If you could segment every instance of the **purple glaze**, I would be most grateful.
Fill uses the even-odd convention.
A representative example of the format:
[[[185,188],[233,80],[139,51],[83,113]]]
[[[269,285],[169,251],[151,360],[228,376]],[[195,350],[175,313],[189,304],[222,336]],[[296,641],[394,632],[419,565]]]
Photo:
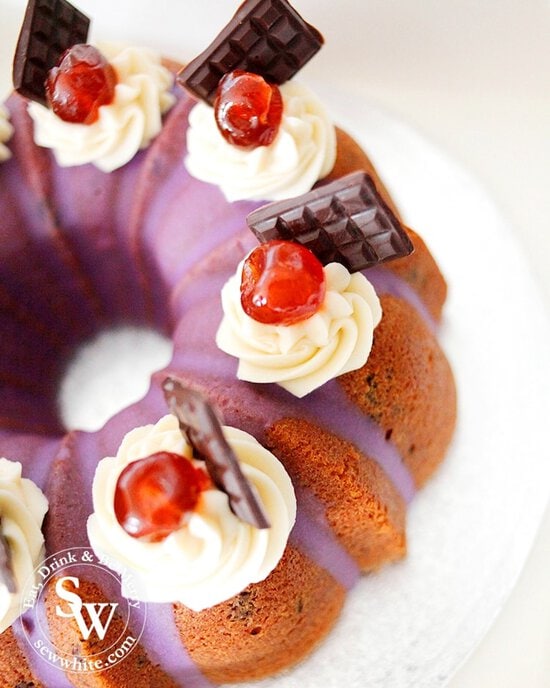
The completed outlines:
[[[302,488],[296,488],[298,510],[295,524],[291,533],[290,540],[313,561],[323,568],[346,589],[351,589],[357,581],[360,575],[360,569],[355,561],[342,546],[326,521],[324,505],[310,492]]]
[[[381,266],[377,266],[363,272],[363,273],[373,285],[378,294],[388,294],[404,300],[412,306],[419,314],[432,333],[436,334],[438,327],[429,310],[416,291],[406,282],[393,272]]]
[[[404,463],[398,451],[393,443],[385,438],[383,431],[371,418],[363,413],[349,400],[335,379],[309,395],[307,407],[307,414],[314,423],[315,419],[335,434],[352,443],[363,454],[372,458],[381,466],[405,501],[409,503],[415,495],[416,489],[412,475]]]
[[[14,95],[8,102],[15,128],[12,146],[14,154],[7,164],[1,166],[2,187],[6,184],[8,197],[23,221],[15,226],[4,224],[0,246],[2,269],[7,271],[6,279],[2,281],[16,299],[55,335],[62,346],[71,345],[92,331],[95,298],[92,291],[86,288],[87,276],[83,274],[65,231],[59,224],[59,218],[52,203],[54,197],[52,186],[53,173],[57,168],[49,151],[35,148],[32,139],[33,133],[32,124],[27,114],[25,101]],[[10,202],[1,204],[3,209],[10,206]],[[57,312],[63,312],[64,318],[57,317]]]
[[[47,492],[46,486],[53,461],[59,450],[60,438],[28,434],[23,436],[0,430],[0,456],[21,462],[23,467],[23,477],[33,480],[43,491]]]
[[[178,683],[186,688],[212,688],[213,684],[203,676],[191,658],[183,645],[176,625],[174,621],[174,615],[172,605],[149,603],[147,607],[147,615],[145,628],[141,641],[153,662],[158,662],[162,669]]]
[[[75,688],[69,680],[65,672],[51,664],[42,657],[30,646],[38,641],[41,635],[38,628],[37,620],[43,627],[47,627],[45,607],[42,600],[37,603],[33,612],[28,612],[13,623],[12,628],[19,646],[26,658],[33,674],[45,688]],[[26,635],[22,627],[25,623]]]
[[[24,475],[33,479],[46,493],[51,504],[45,528],[47,553],[87,544],[86,521],[92,509],[91,487],[97,461],[115,453],[125,431],[156,420],[167,411],[158,383],[168,374],[188,378],[218,404],[228,423],[244,429],[263,441],[267,427],[282,418],[296,416],[323,421],[327,427],[379,462],[407,501],[415,494],[412,480],[395,449],[378,428],[349,402],[335,381],[299,401],[275,385],[253,385],[235,380],[236,361],[215,348],[213,337],[222,316],[218,292],[255,240],[245,226],[245,215],[260,204],[243,202],[227,204],[217,187],[191,179],[181,161],[185,151],[185,127],[191,99],[179,93],[179,103],[171,110],[164,128],[153,144],[125,167],[107,176],[90,165],[67,169],[58,168],[51,153],[32,144],[32,127],[21,98],[11,98],[9,105],[16,132],[10,144],[14,157],[0,166],[0,331],[0,427],[0,454],[22,461]],[[98,433],[73,432],[64,437],[55,402],[58,378],[67,356],[84,339],[106,324],[131,321],[174,333],[174,356],[169,367],[155,376],[146,398],[113,417]],[[329,529],[320,502],[301,489],[297,523],[291,536],[294,541],[347,588],[357,579],[357,567]],[[202,688],[209,685],[190,663],[177,633],[171,605],[151,605],[143,642],[146,650],[177,682]],[[379,291],[407,299],[430,323],[427,309],[410,287],[382,267],[369,271],[369,276]],[[61,673],[39,660],[41,679],[47,687],[65,688]],[[24,639],[22,646],[34,667],[33,651]]]
[[[226,415],[226,421],[253,433],[261,442],[267,428],[285,417],[302,417],[321,424],[338,436],[354,444],[359,451],[377,461],[392,481],[404,499],[409,502],[415,494],[414,480],[396,448],[374,421],[359,410],[347,397],[336,380],[331,381],[300,400],[274,384],[253,385],[236,379],[237,360],[219,351],[215,343],[215,334],[223,316],[220,299],[221,288],[235,271],[235,267],[246,253],[247,244],[236,241],[214,254],[214,259],[205,261],[201,273],[198,269],[186,280],[193,289],[181,290],[179,303],[174,306],[182,314],[174,337],[175,349],[170,368],[177,367],[179,374],[185,372],[202,376],[204,386],[210,387],[212,378],[223,380],[224,390],[217,391],[214,397]],[[227,414],[227,408],[235,408],[241,415],[236,420],[242,422],[247,409],[252,409],[255,420],[250,431],[250,421],[245,426],[232,422]],[[221,403],[216,394],[223,396]]]
[[[159,386],[152,386],[144,399],[116,415],[98,433],[75,432],[70,434],[61,446],[53,467],[54,475],[49,492],[51,519],[46,530],[49,553],[53,553],[69,547],[89,546],[86,528],[86,522],[93,509],[92,500],[92,484],[97,464],[104,456],[114,455],[124,435],[135,427],[156,421],[166,413],[166,405]],[[212,685],[202,675],[190,659],[178,633],[174,618],[172,604],[148,604],[133,612],[138,627],[146,612],[146,625],[140,641],[152,661],[157,664],[180,685],[192,688],[208,688]],[[108,585],[102,585],[110,601],[124,602],[124,598]]]

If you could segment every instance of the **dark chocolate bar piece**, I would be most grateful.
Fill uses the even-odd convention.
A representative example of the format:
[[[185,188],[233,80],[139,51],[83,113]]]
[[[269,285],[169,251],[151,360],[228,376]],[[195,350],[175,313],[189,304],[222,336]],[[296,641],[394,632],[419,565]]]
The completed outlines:
[[[333,262],[340,262],[353,273],[373,266],[379,263],[408,255],[413,251],[413,246],[404,227],[379,194],[371,177],[364,172],[354,172],[335,181],[318,187],[302,196],[266,205],[248,215],[247,224],[261,243],[276,239],[295,241],[310,249],[324,265]]]
[[[173,378],[167,378],[163,383],[163,390],[170,411],[177,417],[181,429],[194,449],[195,458],[204,460],[211,479],[218,488],[228,495],[231,509],[239,519],[257,528],[262,529],[271,527],[262,506],[241,469],[232,449],[224,438],[221,425],[212,407],[201,393],[184,386]]]
[[[26,12],[16,48],[13,67],[13,81],[15,90],[25,97],[46,105],[45,83],[50,69],[56,65],[64,52],[76,44],[87,42],[90,20],[66,0],[29,0]]]
[[[17,593],[17,585],[13,573],[11,553],[9,545],[2,531],[1,518],[0,521],[0,580],[6,587],[9,593]]]
[[[181,70],[177,77],[178,83],[198,98],[212,105],[215,99],[218,83],[225,74],[236,69],[252,72],[260,75],[271,83],[282,84],[296,74],[320,48],[324,41],[322,35],[304,20],[286,0],[245,0],[229,23],[208,48]]]

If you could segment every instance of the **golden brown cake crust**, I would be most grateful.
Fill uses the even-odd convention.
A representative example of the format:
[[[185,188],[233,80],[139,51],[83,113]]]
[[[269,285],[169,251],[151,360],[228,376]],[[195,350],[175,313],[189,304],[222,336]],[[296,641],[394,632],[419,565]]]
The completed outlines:
[[[289,543],[281,562],[265,581],[251,586],[231,599],[199,614],[176,604],[175,619],[190,654],[203,673],[213,681],[226,682],[255,679],[272,674],[302,659],[331,628],[344,602],[345,590],[330,575]],[[442,459],[454,426],[455,404],[452,374],[436,340],[411,306],[388,295],[382,298],[384,317],[375,331],[372,353],[365,367],[341,378],[342,387],[361,409],[377,420],[401,452],[418,485],[422,485]],[[400,558],[405,554],[405,504],[383,471],[373,460],[360,454],[352,445],[300,419],[287,419],[275,424],[268,432],[268,443],[300,486],[308,488],[326,504],[326,519],[346,549],[364,570],[377,569],[382,563]],[[177,684],[149,660],[145,650],[139,645],[126,658],[107,671],[94,674],[87,672],[70,676],[75,686],[85,688],[173,688]],[[446,284],[424,242],[410,229],[415,252],[407,258],[387,264],[387,268],[405,279],[417,292],[434,318],[439,319],[446,294]],[[34,678],[10,628],[0,638],[0,688],[42,688]],[[327,181],[359,169],[370,173],[387,204],[399,213],[368,157],[350,135],[337,128],[338,159]],[[47,594],[47,614],[54,643],[75,656],[87,658],[98,648],[79,637],[78,628],[55,615],[56,596]],[[97,585],[82,581],[80,592],[88,601],[106,601]],[[121,620],[115,617],[104,643],[120,632]]]
[[[363,571],[373,570],[388,562],[396,560],[404,556],[406,549],[405,522],[406,505],[394,486],[376,462],[358,452],[353,445],[304,420],[298,419],[283,419],[267,431],[268,447],[284,464],[295,483],[310,490],[326,506],[325,517],[341,543]]]
[[[177,688],[178,684],[151,662],[142,646],[138,643],[124,659],[114,664],[112,668],[98,672],[87,671],[70,673],[70,681],[78,688]],[[51,578],[46,593],[46,605],[47,617],[52,643],[66,655],[84,660],[92,658],[96,659],[98,654],[116,644],[117,639],[125,633],[131,633],[132,629],[125,629],[124,622],[120,616],[115,614],[103,641],[94,632],[87,641],[81,637],[75,620],[62,619],[54,613],[59,600],[55,593],[56,578]],[[105,596],[97,584],[80,579],[78,594],[89,603],[105,602]],[[69,588],[68,582],[64,585]]]
[[[281,562],[265,581],[250,586],[238,596],[199,613],[175,604],[175,620],[190,656],[208,679],[223,683],[258,679],[275,673],[303,659],[332,627],[344,602],[345,590],[324,570],[289,543]],[[435,338],[412,307],[398,298],[382,297],[383,319],[375,331],[374,346],[366,366],[340,379],[348,396],[387,430],[402,454],[418,485],[423,483],[442,459],[454,424],[454,405],[442,406],[440,400],[451,395],[452,376]],[[406,504],[379,465],[347,442],[300,419],[284,419],[267,431],[268,446],[285,465],[296,484],[309,490],[326,505],[325,517],[338,539],[363,571],[375,570],[383,564],[403,557],[406,551]],[[157,667],[151,664],[143,648],[139,647],[111,670],[95,674],[77,675],[72,679],[79,688],[149,687],[171,688],[176,684]],[[414,287],[436,319],[440,314],[446,294],[445,282],[421,239],[411,231],[415,252],[411,257],[387,265]],[[338,129],[338,157],[331,178],[359,169],[368,171],[390,207],[396,208],[367,156],[350,136]],[[97,649],[79,638],[77,630],[54,616],[55,603],[48,604],[48,617],[54,641],[85,658]],[[100,601],[103,597],[93,584],[80,590],[89,599]],[[113,623],[105,642],[119,627]]]
[[[275,673],[299,661],[320,641],[331,628],[339,613],[345,597],[345,591],[327,572],[320,568],[289,543],[279,564],[264,582],[247,587],[245,591],[227,601],[198,613],[179,605],[174,606],[176,622],[191,657],[206,677],[215,682],[223,683],[257,679]]]
[[[431,315],[437,322],[440,318],[447,293],[446,283],[436,263],[421,237],[413,230],[406,227],[415,250],[410,256],[397,260],[388,262],[385,267],[402,278],[416,291],[427,307]],[[353,138],[341,129],[337,128],[337,159],[333,169],[326,181],[338,178],[354,171],[363,170],[372,177],[379,192],[390,208],[400,217],[399,211],[374,166],[367,155]]]
[[[0,688],[51,688],[49,687],[44,687],[34,676],[27,664],[27,660],[21,650],[11,627],[3,632],[0,636]]]
[[[372,350],[366,365],[341,377],[340,381],[348,397],[377,422],[399,450],[418,487],[423,485],[443,459],[454,431],[456,416],[456,395],[453,375],[448,362],[434,335],[412,306],[392,296],[383,296],[381,300],[383,312],[382,320],[375,330]]]

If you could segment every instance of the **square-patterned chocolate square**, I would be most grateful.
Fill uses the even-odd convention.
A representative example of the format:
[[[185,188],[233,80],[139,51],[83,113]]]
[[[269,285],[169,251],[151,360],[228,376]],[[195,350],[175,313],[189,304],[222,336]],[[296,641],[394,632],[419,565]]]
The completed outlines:
[[[270,527],[262,504],[242,470],[238,460],[224,436],[221,424],[214,410],[206,398],[199,392],[183,385],[174,378],[166,378],[163,383],[163,391],[169,409],[177,418],[181,429],[187,440],[193,446],[195,458],[204,460],[209,474],[214,484],[228,496],[230,507],[237,517],[257,528],[263,529]]]
[[[355,172],[331,183],[321,186],[302,196],[270,204],[251,213],[247,218],[247,223],[260,242],[278,239],[295,241],[312,250],[322,263],[340,262],[352,272],[359,271],[389,260],[405,256],[413,252],[413,246],[404,227],[379,194],[371,177],[364,172]]]
[[[306,22],[286,0],[246,0],[229,23],[207,49],[185,67],[177,77],[178,83],[201,99],[213,105],[218,83],[225,74],[236,69],[253,72],[262,76],[271,83],[282,84],[296,74],[322,46],[323,38],[317,30]]]
[[[15,53],[13,69],[13,81],[15,90],[26,97],[46,105],[45,84],[49,70],[57,64],[62,54],[74,45],[87,42],[90,20],[66,0],[29,0]]]

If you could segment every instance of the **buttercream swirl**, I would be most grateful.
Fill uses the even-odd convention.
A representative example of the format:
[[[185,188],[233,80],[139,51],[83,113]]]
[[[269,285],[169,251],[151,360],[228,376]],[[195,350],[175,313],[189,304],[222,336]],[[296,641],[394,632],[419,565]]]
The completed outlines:
[[[173,82],[173,75],[163,66],[157,53],[149,49],[102,43],[97,47],[109,61],[117,74],[114,99],[111,103],[100,107],[98,119],[90,125],[65,122],[51,110],[35,102],[30,103],[29,112],[35,123],[35,142],[39,145],[53,149],[58,165],[71,166],[92,163],[105,172],[110,172],[129,162],[139,150],[145,148],[160,131],[162,126],[162,115],[173,105],[175,98],[170,92]]]
[[[352,274],[342,265],[335,262],[325,266],[326,294],[319,310],[309,318],[291,325],[276,325],[260,323],[247,315],[241,305],[240,285],[242,270],[242,262],[235,275],[231,277],[222,290],[222,303],[224,315],[216,336],[216,343],[223,351],[239,359],[237,375],[239,379],[259,383],[277,383],[297,397],[302,397],[339,375],[359,368],[366,363],[372,346],[373,331],[381,319],[381,305],[373,287],[361,272]]]
[[[0,633],[10,626],[21,613],[20,606],[23,587],[44,557],[44,538],[41,531],[41,526],[48,507],[48,502],[39,488],[30,480],[22,477],[22,468],[20,463],[0,458],[0,518],[2,534],[6,540],[10,551],[11,566],[17,589],[16,593],[10,593],[6,586],[0,582]]]
[[[9,121],[9,115],[7,110],[4,106],[0,105],[0,162],[7,160],[11,155],[9,148],[5,145],[9,140],[13,133],[13,128]]]
[[[297,196],[309,191],[317,181],[327,175],[333,168],[336,156],[336,140],[335,129],[324,107],[317,97],[305,87],[291,80],[280,87],[283,100],[283,115],[278,134],[270,146],[260,146],[251,150],[240,148],[227,142],[220,133],[215,122],[213,108],[203,103],[197,104],[190,113],[187,137],[188,154],[185,163],[190,173],[198,179],[218,185],[229,201],[244,199],[257,200],[279,200]]]
[[[296,504],[291,482],[281,463],[250,435],[236,428],[224,427],[224,433],[240,462],[243,471],[259,495],[271,524],[270,529],[260,530],[238,519],[230,510],[227,495],[214,488],[203,491],[195,509],[179,529],[160,542],[148,542],[129,536],[117,522],[114,511],[114,494],[119,475],[128,463],[160,451],[179,453],[183,460],[192,460],[192,450],[185,440],[174,415],[166,415],[155,424],[136,428],[126,435],[116,456],[103,459],[97,467],[93,485],[94,512],[88,520],[88,532],[92,548],[107,564],[120,573],[130,572],[132,581],[131,586],[126,586],[122,575],[122,591],[124,595],[148,602],[180,602],[197,612],[235,596],[250,584],[264,580],[280,560],[296,516]],[[203,462],[194,461],[196,466],[204,466]]]

